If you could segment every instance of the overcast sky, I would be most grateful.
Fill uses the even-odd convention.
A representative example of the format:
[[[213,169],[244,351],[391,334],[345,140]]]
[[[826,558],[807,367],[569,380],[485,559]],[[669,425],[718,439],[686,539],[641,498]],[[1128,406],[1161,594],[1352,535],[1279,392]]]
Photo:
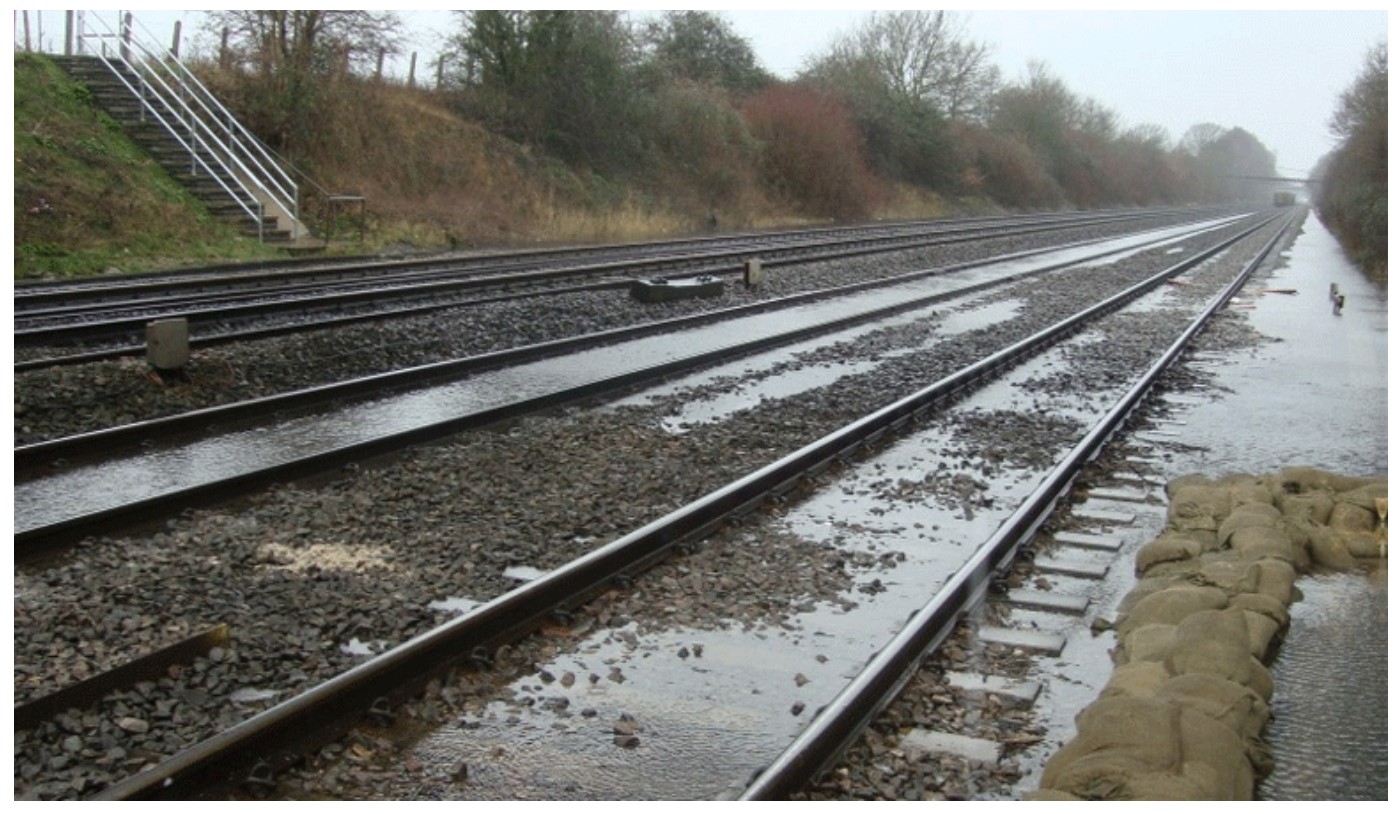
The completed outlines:
[[[1281,171],[1304,174],[1335,144],[1326,126],[1338,96],[1357,76],[1368,48],[1388,39],[1388,17],[1383,3],[1348,3],[1371,11],[1202,11],[1049,11],[985,10],[1002,4],[983,2],[974,9],[955,10],[968,37],[987,45],[1006,82],[1022,80],[1031,61],[1041,61],[1077,95],[1092,98],[1118,113],[1121,125],[1159,124],[1177,141],[1192,124],[1207,122],[1248,129],[1275,153]],[[751,44],[763,65],[781,77],[790,78],[837,36],[856,27],[869,11],[841,11],[819,6],[770,4],[774,11],[720,11]],[[455,18],[445,10],[400,11],[406,25],[410,51],[419,51],[419,77],[442,47],[443,36],[457,29]],[[201,14],[190,11],[136,11],[136,16],[158,40],[168,41],[174,19],[183,19],[187,35],[196,30]],[[45,40],[62,40],[62,12],[44,12]],[[391,70],[399,76],[407,74],[407,54]],[[652,13],[647,6],[627,6],[636,15]]]

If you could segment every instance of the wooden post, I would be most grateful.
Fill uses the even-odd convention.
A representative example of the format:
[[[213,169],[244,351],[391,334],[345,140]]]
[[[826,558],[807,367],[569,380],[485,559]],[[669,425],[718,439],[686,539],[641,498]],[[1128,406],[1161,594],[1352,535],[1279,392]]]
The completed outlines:
[[[131,37],[132,15],[129,11],[120,16],[121,24],[120,34],[121,40],[120,52],[123,62],[129,61],[130,57],[130,45]]]
[[[182,21],[176,20],[173,25],[173,31],[171,47],[171,54],[177,60],[179,60],[180,52],[180,45],[182,26]]]
[[[64,52],[65,56],[72,56],[74,43],[74,13],[71,9],[65,12],[65,43]]]
[[[415,71],[416,65],[417,53],[416,51],[411,54],[409,74],[408,75],[408,87],[412,89],[415,85]]]
[[[228,42],[230,33],[228,27],[223,27],[221,34],[219,60],[221,70],[228,70],[229,64]]]
[[[27,10],[21,12],[23,21],[24,39],[24,50],[28,52],[32,51],[30,36],[29,14]]]
[[[446,55],[442,53],[437,60],[436,79],[435,89],[441,90],[443,83],[443,78]]]
[[[382,80],[382,73],[385,55],[385,49],[381,47],[378,51],[376,68],[374,77],[376,84]]]

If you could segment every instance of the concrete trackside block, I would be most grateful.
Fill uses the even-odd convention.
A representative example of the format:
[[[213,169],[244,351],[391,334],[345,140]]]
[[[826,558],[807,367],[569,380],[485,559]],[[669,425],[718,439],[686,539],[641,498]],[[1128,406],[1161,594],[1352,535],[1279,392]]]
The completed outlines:
[[[1026,681],[998,676],[956,672],[950,672],[945,675],[949,685],[966,693],[983,695],[992,694],[1008,699],[1019,705],[1028,706],[1035,701],[1042,689],[1042,685],[1037,682]]]
[[[1083,578],[1102,579],[1106,576],[1109,568],[1107,564],[1082,559],[1046,556],[1037,556],[1034,562],[1035,569],[1044,573]]]
[[[1028,608],[1075,614],[1081,614],[1087,610],[1089,601],[1086,597],[1029,589],[1012,589],[1007,591],[1005,599],[1012,604]]]
[[[1028,651],[1037,652],[1055,656],[1059,655],[1065,645],[1065,637],[1058,635],[1010,628],[984,627],[979,629],[978,636],[984,642],[1003,645]]]
[[[1076,518],[1107,523],[1126,524],[1131,523],[1137,519],[1137,515],[1133,513],[1088,509],[1076,509],[1073,513]]]
[[[915,728],[905,735],[901,741],[901,748],[907,751],[915,751],[932,754],[950,754],[963,757],[969,760],[987,763],[995,763],[1000,759],[1001,745],[997,742],[955,734]]]
[[[1062,544],[1084,548],[1108,551],[1119,551],[1122,547],[1122,540],[1115,537],[1099,535],[1092,535],[1073,532],[1060,532],[1055,534],[1054,540]]]
[[[1139,503],[1144,503],[1152,499],[1144,490],[1124,489],[1096,488],[1090,490],[1087,494],[1090,499]]]
[[[146,326],[147,358],[149,364],[158,370],[174,371],[183,368],[189,360],[189,335],[187,319],[183,317],[151,321]]]
[[[1127,473],[1115,473],[1110,480],[1114,483],[1123,484],[1129,484],[1134,486],[1147,487],[1157,490],[1165,487],[1166,481],[1160,478],[1149,476]]]

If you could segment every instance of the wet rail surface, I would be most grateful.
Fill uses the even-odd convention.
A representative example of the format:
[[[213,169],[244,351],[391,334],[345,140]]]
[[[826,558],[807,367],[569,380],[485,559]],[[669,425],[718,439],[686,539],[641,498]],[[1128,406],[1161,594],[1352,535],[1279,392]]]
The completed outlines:
[[[1146,235],[988,264],[853,294],[623,342],[480,373],[461,379],[336,409],[244,428],[183,444],[164,446],[158,442],[160,422],[133,427],[142,447],[154,445],[149,451],[94,463],[67,462],[57,471],[21,467],[31,456],[27,450],[17,451],[15,505],[16,557],[40,555],[77,539],[191,505],[226,499],[234,493],[345,464],[453,432],[650,379],[831,330],[1003,282],[1200,233],[1203,227],[1177,227]],[[192,417],[201,425],[218,420],[219,410]],[[101,438],[78,437],[76,447],[97,446]],[[282,405],[273,401],[257,408],[274,412]],[[1208,224],[1204,231],[1228,226],[1225,220]],[[409,379],[427,372],[409,371]]]
[[[105,348],[18,361],[16,371],[142,353],[145,347],[119,343],[139,337],[150,320],[182,317],[190,324],[193,347],[268,336],[522,298],[627,288],[636,277],[681,279],[699,274],[729,276],[740,274],[745,260],[758,259],[767,264],[787,264],[979,240],[994,236],[1028,235],[1068,228],[1201,216],[1201,211],[1146,211],[1061,215],[977,223],[956,222],[841,230],[836,236],[784,233],[758,244],[732,239],[716,247],[709,242],[683,253],[657,254],[643,250],[637,257],[568,265],[541,265],[530,260],[489,267],[425,271],[386,270],[382,275],[337,272],[335,277],[353,276],[351,283],[320,279],[269,286],[260,275],[253,290],[170,296],[161,287],[179,288],[179,280],[140,284],[152,293],[142,300],[108,300],[125,295],[125,286],[116,286],[110,295],[99,288],[66,294],[91,301],[72,305],[45,305],[42,301],[59,294],[16,294],[16,343],[22,347],[82,343],[88,345],[118,342]]]
[[[716,648],[707,648],[707,653],[710,653],[712,658],[720,654]],[[871,443],[868,436],[862,440],[866,443]],[[552,607],[555,602],[552,600],[546,603]],[[544,609],[540,612],[547,612],[548,609]],[[482,614],[478,613],[477,615],[478,619]],[[788,478],[788,480],[792,480],[792,478]],[[541,582],[540,584],[545,584]]]
[[[78,312],[111,300],[164,302],[172,297],[207,293],[217,296],[230,292],[290,288],[295,291],[309,285],[422,279],[433,274],[472,271],[486,273],[546,268],[555,265],[615,261],[696,254],[715,249],[738,250],[829,239],[1008,226],[1020,223],[1069,223],[1102,214],[1072,213],[1057,215],[970,218],[780,232],[737,234],[684,240],[526,251],[469,253],[394,260],[369,257],[338,260],[307,260],[275,265],[263,264],[251,269],[215,268],[127,275],[119,278],[20,284],[15,293],[17,312],[28,314],[59,312],[68,307]],[[1186,210],[1138,210],[1140,217],[1166,216]]]
[[[851,295],[960,271],[985,268],[994,273],[982,282],[951,281],[954,286],[932,296],[950,296],[1043,270],[1082,261],[1094,255],[1077,251],[1097,244],[1095,251],[1111,253],[1137,239],[1146,244],[1180,232],[1185,227],[1130,233],[1117,241],[1092,240],[1034,249],[911,272],[890,277],[772,298],[671,319],[646,323],[464,359],[446,361],[251,401],[233,404],[16,447],[16,469],[24,473],[62,461],[67,464],[121,448],[167,446],[192,428],[204,430],[211,425],[228,425],[245,417],[274,412],[285,415],[320,403],[370,397],[511,364],[575,352],[598,345],[618,343],[628,339],[671,332]],[[919,296],[908,300],[898,291],[895,305],[880,308],[898,308],[901,302],[913,307],[921,303]],[[997,267],[1012,269],[1040,257],[1029,270],[998,273]],[[859,313],[852,319],[865,319]]]

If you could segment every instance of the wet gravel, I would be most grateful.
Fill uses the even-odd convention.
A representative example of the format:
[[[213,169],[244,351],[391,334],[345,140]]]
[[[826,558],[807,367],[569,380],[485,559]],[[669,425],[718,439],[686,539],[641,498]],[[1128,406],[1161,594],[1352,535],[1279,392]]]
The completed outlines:
[[[679,393],[644,407],[564,410],[409,451],[388,460],[348,468],[338,477],[272,489],[239,506],[187,513],[155,533],[89,540],[55,563],[18,569],[15,578],[15,697],[22,703],[222,622],[231,625],[231,645],[165,677],[110,696],[100,705],[15,734],[16,799],[65,799],[85,796],[449,618],[431,604],[451,597],[485,601],[520,584],[503,573],[513,564],[549,569],[637,527],[898,397],[1060,319],[1152,269],[1153,255],[1137,255],[1120,263],[1023,284],[1035,292],[1035,307],[1004,323],[944,339],[917,353],[889,356],[889,351],[923,338],[919,331],[888,331],[880,343],[864,338],[829,350],[835,358],[879,358],[878,368],[676,436],[659,426],[695,393]],[[735,619],[775,621],[794,603],[833,596],[848,587],[861,564],[811,545],[781,546],[792,567],[771,568],[775,540],[744,539],[743,525],[711,541],[695,555],[721,558],[713,568],[692,567],[682,557],[648,577],[691,598],[659,616],[645,589],[620,607],[594,603],[583,623],[615,627],[621,619],[665,624],[670,616],[695,627]],[[968,796],[1001,778],[978,778],[939,759],[920,769],[922,789],[888,785],[888,744],[877,740],[865,745],[881,775],[851,768],[821,788],[852,797]],[[990,464],[973,444],[949,452],[965,470],[1024,465],[1068,429],[1052,420],[1016,422],[995,416],[968,431],[996,434],[1008,452]],[[969,715],[965,709],[918,703],[910,715]],[[530,655],[505,650],[498,663],[528,670]],[[1137,314],[1130,323],[1135,336],[1156,319]],[[949,480],[954,498],[975,475]],[[567,646],[545,638],[517,648]],[[1179,323],[1182,315],[1164,312],[1162,320]]]
[[[187,381],[165,384],[151,372],[142,356],[21,372],[15,376],[15,445],[23,445],[84,432],[416,366],[764,300],[1073,241],[1122,234],[1147,227],[1136,222],[889,253],[883,255],[765,268],[762,285],[753,290],[730,284],[722,297],[642,305],[624,291],[577,293],[451,309],[424,316],[395,319],[195,350],[186,369]],[[1186,220],[1177,215],[1152,222],[1160,227]],[[16,358],[45,355],[41,349],[23,349]]]

